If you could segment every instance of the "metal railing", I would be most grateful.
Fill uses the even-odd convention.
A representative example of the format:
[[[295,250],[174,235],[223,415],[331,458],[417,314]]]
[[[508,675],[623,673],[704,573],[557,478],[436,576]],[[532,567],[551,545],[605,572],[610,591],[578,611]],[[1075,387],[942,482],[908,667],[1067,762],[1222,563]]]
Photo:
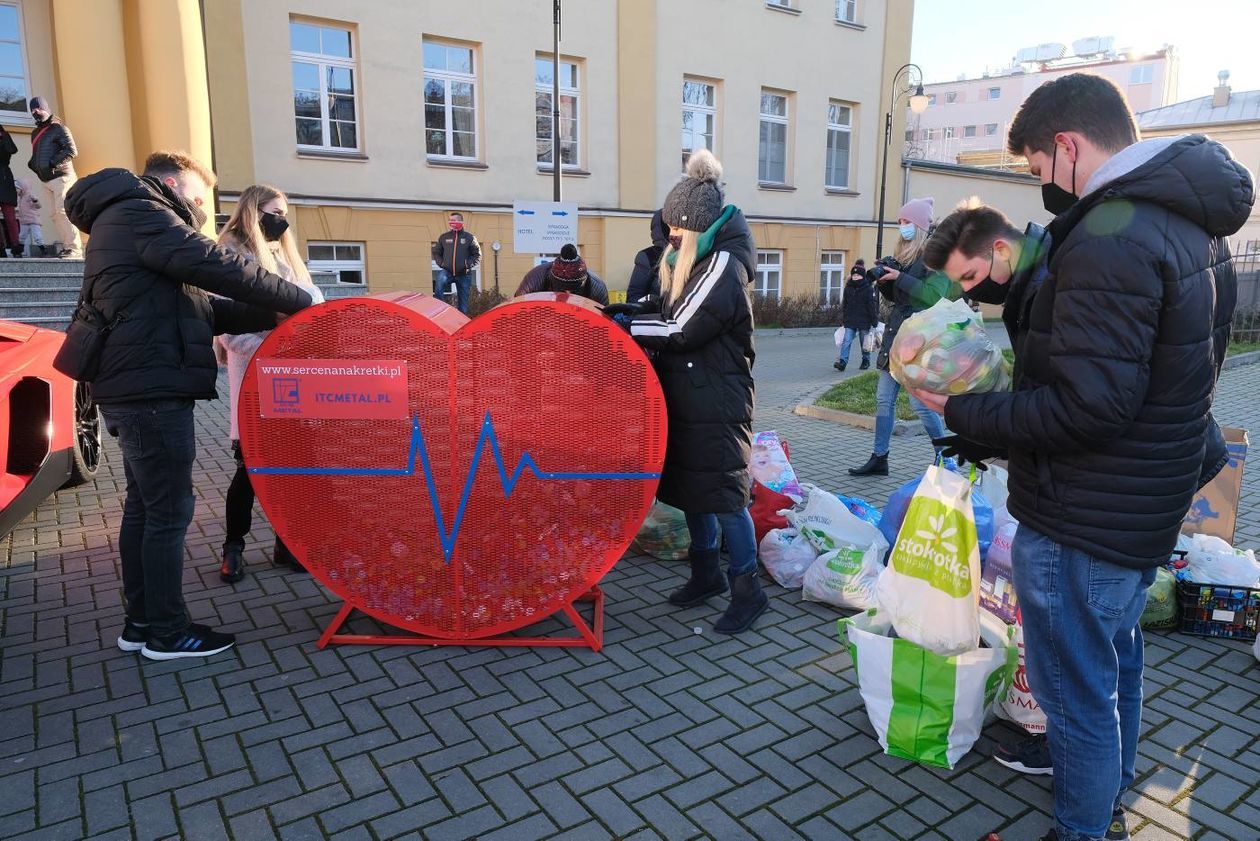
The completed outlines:
[[[1237,280],[1237,299],[1231,336],[1231,340],[1237,342],[1260,342],[1260,249],[1234,256],[1234,264]]]

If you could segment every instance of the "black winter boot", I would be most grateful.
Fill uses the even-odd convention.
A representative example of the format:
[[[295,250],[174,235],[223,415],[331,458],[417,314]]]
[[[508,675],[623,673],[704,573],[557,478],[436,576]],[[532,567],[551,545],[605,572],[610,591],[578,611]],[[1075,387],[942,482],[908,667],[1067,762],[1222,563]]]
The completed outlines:
[[[243,557],[244,541],[230,539],[224,543],[221,567],[219,573],[220,579],[226,583],[237,583],[245,578],[246,570],[246,565]]]
[[[881,455],[877,455],[873,453],[865,464],[858,468],[849,468],[849,474],[855,476],[888,476],[888,458],[887,454]]]
[[[727,585],[725,578],[720,571],[719,550],[715,548],[710,550],[689,550],[688,558],[691,566],[691,576],[684,586],[671,593],[668,599],[670,604],[681,607],[687,607],[701,604],[711,597],[720,595],[726,591]]]
[[[737,634],[749,629],[757,618],[768,606],[768,598],[762,589],[758,576],[758,571],[755,569],[750,572],[739,575],[730,575],[731,599],[725,614],[714,624],[714,632],[725,634]]]
[[[833,363],[833,367],[838,370],[842,372],[846,370],[847,366],[847,360],[838,360]]]
[[[277,535],[273,552],[273,560],[276,565],[281,566],[287,566],[298,572],[308,572],[300,560],[296,558],[279,537]]]
[[[866,370],[870,368],[870,359],[869,354],[863,354],[862,359],[860,366],[860,370]]]

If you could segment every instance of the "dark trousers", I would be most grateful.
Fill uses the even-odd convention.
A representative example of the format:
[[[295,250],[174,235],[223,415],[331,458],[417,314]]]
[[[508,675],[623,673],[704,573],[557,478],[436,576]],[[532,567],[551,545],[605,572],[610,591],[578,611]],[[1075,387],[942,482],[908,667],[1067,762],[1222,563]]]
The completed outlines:
[[[183,630],[190,624],[182,595],[182,574],[185,536],[194,512],[192,468],[196,453],[192,399],[166,399],[100,406],[107,430],[118,438],[123,457],[127,491],[118,541],[127,616],[132,621],[149,624],[153,633],[163,636]]]
[[[4,244],[17,255],[22,251],[22,245],[20,241],[16,205],[2,204],[0,208],[0,215],[3,221]]]
[[[239,441],[232,441],[232,450],[236,463],[236,470],[229,486],[226,498],[225,525],[226,534],[224,550],[234,545],[243,549],[245,539],[251,528],[255,495],[243,457]],[[278,557],[285,557],[289,552],[277,534],[276,541],[276,553]]]

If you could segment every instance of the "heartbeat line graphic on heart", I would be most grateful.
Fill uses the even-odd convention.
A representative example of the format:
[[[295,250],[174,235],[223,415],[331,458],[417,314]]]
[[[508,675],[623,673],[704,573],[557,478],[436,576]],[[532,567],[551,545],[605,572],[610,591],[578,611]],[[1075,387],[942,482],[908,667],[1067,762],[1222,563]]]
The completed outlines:
[[[655,472],[585,472],[541,470],[528,451],[523,452],[510,475],[503,457],[490,412],[486,412],[452,524],[448,531],[419,419],[413,415],[406,468],[252,467],[247,472],[258,475],[411,477],[415,475],[417,458],[421,466],[446,563],[450,564],[484,449],[488,443],[495,462],[505,499],[510,499],[514,489],[527,471],[540,481],[656,481],[661,475]]]

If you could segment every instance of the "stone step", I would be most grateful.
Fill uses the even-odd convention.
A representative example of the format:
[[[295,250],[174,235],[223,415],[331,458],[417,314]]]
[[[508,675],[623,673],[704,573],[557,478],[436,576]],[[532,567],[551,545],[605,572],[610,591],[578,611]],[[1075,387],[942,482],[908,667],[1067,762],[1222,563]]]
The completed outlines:
[[[0,306],[10,303],[29,302],[40,300],[46,300],[60,302],[67,300],[72,303],[77,301],[79,290],[79,286],[48,286],[10,287],[4,284],[4,279],[0,277]]]
[[[48,273],[52,274],[73,273],[81,277],[83,272],[84,263],[83,259],[42,258],[5,258],[0,260],[0,275],[31,274],[39,274]]]

